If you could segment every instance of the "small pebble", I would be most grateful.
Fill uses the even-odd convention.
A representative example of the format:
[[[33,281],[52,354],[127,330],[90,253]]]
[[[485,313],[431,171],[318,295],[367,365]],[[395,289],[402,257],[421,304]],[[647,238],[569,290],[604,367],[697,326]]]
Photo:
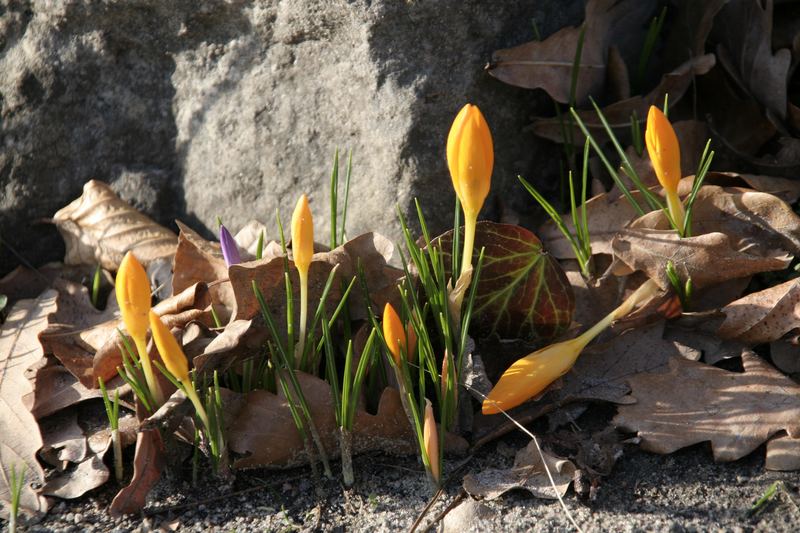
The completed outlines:
[[[83,520],[83,515],[80,513],[76,513],[74,516],[74,523],[77,524],[81,523]]]

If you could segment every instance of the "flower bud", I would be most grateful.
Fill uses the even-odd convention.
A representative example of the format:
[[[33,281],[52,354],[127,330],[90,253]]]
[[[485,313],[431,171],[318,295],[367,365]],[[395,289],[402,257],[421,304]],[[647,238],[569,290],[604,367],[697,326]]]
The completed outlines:
[[[149,280],[143,267],[129,250],[124,257],[117,272],[115,283],[117,300],[126,329],[132,337],[142,339],[146,337],[148,326],[148,320],[147,316],[151,306],[151,296]]]
[[[430,401],[426,398],[426,402],[423,431],[423,441],[430,466],[431,475],[437,484],[440,482],[441,473],[440,470],[439,441],[438,432],[435,420],[432,406]]]
[[[480,210],[490,189],[494,158],[492,137],[485,119],[477,106],[466,104],[457,115],[451,127],[447,142],[447,161],[455,191],[466,214],[476,216]]]
[[[314,242],[313,221],[307,196],[303,194],[298,201],[292,216],[291,226],[293,259],[296,267],[299,271],[307,273],[313,256]]]
[[[149,320],[152,331],[153,340],[164,364],[171,374],[182,383],[189,383],[188,364],[187,359],[180,345],[171,332],[155,312],[151,310],[149,314]]]
[[[651,106],[648,114],[645,138],[648,153],[658,180],[666,191],[676,191],[681,178],[680,152],[678,140],[672,125],[662,111],[655,106]]]
[[[227,228],[223,225],[219,225],[220,243],[224,259],[227,266],[229,266],[241,263],[241,258],[237,244]]]

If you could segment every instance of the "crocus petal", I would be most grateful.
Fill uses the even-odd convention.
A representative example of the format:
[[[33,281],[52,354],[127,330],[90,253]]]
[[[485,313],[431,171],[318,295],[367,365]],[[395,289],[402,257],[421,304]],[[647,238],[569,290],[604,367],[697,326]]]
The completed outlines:
[[[303,194],[298,201],[294,210],[291,223],[292,243],[292,249],[295,266],[302,272],[307,272],[313,256],[314,236],[312,216],[307,196]]]
[[[223,256],[227,266],[229,266],[241,263],[241,258],[237,244],[227,228],[223,225],[220,225],[219,229],[220,237],[220,242]]]
[[[151,296],[149,280],[143,267],[129,250],[124,257],[118,270],[115,282],[116,296],[124,324],[129,334],[134,337],[145,338],[148,328],[148,320],[147,316],[151,306]]]
[[[648,153],[658,180],[664,189],[671,191],[676,191],[681,177],[680,152],[678,140],[672,125],[662,111],[655,106],[651,106],[648,115],[645,137]]]
[[[431,475],[438,484],[440,480],[439,443],[437,427],[435,421],[433,409],[430,401],[426,397],[426,402],[423,431],[423,441],[430,465]]]
[[[189,382],[187,359],[180,345],[167,327],[155,312],[151,310],[149,314],[149,320],[152,332],[153,340],[163,361],[165,366],[173,376],[183,383]]]
[[[586,343],[581,337],[571,340],[551,345],[518,360],[508,369],[504,373],[482,404],[482,413],[486,415],[497,414],[502,410],[507,411],[521,404],[540,393],[554,381],[570,370],[575,363]]]
[[[454,189],[466,213],[476,216],[480,210],[490,189],[493,166],[493,145],[490,131],[484,117],[477,106],[466,104],[456,116],[448,136],[447,147],[447,158]]]
[[[390,303],[386,303],[383,315],[383,335],[388,348],[395,362],[399,367],[401,360],[402,352],[405,347],[405,342],[406,334],[404,330],[399,316],[393,307]]]

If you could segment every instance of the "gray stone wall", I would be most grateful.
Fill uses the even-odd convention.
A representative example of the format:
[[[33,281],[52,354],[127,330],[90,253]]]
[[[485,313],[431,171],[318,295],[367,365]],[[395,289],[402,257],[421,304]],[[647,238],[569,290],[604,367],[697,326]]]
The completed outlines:
[[[557,180],[557,148],[536,139],[524,129],[532,112],[545,112],[550,105],[545,94],[508,87],[488,76],[483,69],[493,50],[530,40],[534,16],[544,34],[581,20],[583,4],[580,0],[419,0],[241,1],[202,0],[4,1],[0,5],[0,235],[33,262],[59,259],[64,251],[54,227],[39,222],[80,194],[83,183],[92,178],[110,182],[123,197],[171,228],[176,217],[207,233],[219,215],[233,231],[253,217],[271,224],[277,207],[287,221],[297,196],[309,192],[322,241],[327,239],[327,184],[334,148],[354,149],[354,177],[348,227],[350,235],[373,229],[398,237],[395,205],[412,215],[413,197],[421,198],[434,231],[451,223],[453,201],[444,155],[445,138],[453,117],[466,101],[480,105],[494,134],[496,158],[493,191],[483,216],[498,217],[499,198],[524,214],[534,207],[516,183],[516,174]],[[0,251],[0,274],[12,269],[18,262],[5,246]]]

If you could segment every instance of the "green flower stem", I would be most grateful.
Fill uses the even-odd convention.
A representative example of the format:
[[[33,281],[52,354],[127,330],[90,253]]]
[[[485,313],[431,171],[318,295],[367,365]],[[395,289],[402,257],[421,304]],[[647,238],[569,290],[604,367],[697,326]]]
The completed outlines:
[[[156,404],[154,410],[164,404],[164,399],[162,390],[154,374],[150,358],[148,352],[145,338],[136,336],[133,337],[140,359],[148,388]]]

